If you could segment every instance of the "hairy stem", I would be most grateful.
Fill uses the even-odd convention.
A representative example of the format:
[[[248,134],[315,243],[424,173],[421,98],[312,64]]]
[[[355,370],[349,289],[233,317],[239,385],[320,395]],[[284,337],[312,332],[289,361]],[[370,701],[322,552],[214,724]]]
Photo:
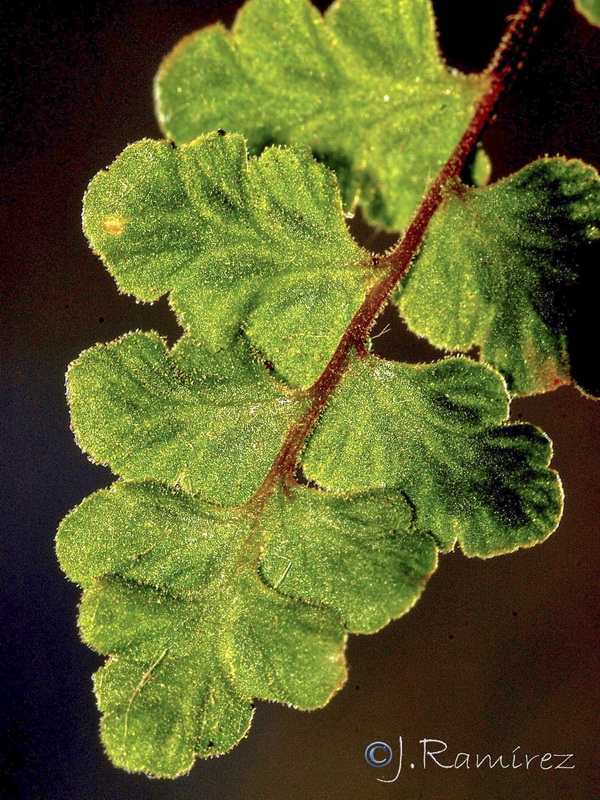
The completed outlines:
[[[262,503],[280,480],[284,485],[292,481],[298,459],[315,424],[344,375],[350,354],[355,350],[360,354],[365,352],[364,344],[370,330],[389,299],[390,294],[407,272],[422,243],[429,224],[452,185],[457,182],[466,162],[489,122],[501,97],[505,93],[517,71],[522,65],[539,23],[553,0],[522,0],[517,11],[510,19],[505,33],[484,73],[489,78],[489,89],[478,102],[469,125],[453,153],[427,191],[404,235],[396,247],[385,259],[381,259],[380,266],[387,269],[387,276],[371,289],[347,328],[326,368],[310,390],[312,402],[302,419],[292,426],[276,458],[261,485],[249,503]]]

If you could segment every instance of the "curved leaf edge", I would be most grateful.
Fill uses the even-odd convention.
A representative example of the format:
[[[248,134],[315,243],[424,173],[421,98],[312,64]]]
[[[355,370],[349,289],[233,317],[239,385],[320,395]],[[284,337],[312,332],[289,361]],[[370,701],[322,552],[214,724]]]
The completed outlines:
[[[574,0],[576,10],[586,19],[589,24],[600,28],[600,0]]]
[[[409,324],[402,309],[404,287],[411,277],[412,269],[419,257],[419,253],[402,280],[395,288],[390,297],[390,304],[395,310],[414,336],[425,341],[442,355],[449,357],[465,355],[498,371],[496,364],[491,360],[487,360],[482,354],[482,343],[472,340],[462,347],[454,347],[444,344],[438,337],[434,342],[429,336]],[[600,173],[593,165],[579,158],[560,155],[537,158],[506,176],[490,181],[485,180],[471,184],[460,181],[459,186],[460,191],[481,196],[486,192],[507,184],[512,180],[536,165],[542,165],[558,161],[564,166],[576,166],[589,173],[589,179],[595,181],[600,192]],[[600,400],[600,392],[595,393],[581,384],[571,375],[570,368],[569,335],[567,330],[565,334],[563,365],[566,375],[556,379],[543,388],[539,387],[532,391],[511,391],[507,383],[507,391],[511,399],[547,393],[571,385],[588,400]],[[600,239],[600,218],[597,225],[591,224],[587,227],[594,233],[589,235],[589,241]],[[436,213],[443,213],[445,202]],[[454,196],[454,191],[448,197]]]

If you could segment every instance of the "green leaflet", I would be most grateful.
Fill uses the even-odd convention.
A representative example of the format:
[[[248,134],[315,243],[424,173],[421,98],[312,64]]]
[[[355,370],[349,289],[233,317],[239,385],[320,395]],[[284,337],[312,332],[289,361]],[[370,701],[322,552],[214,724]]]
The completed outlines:
[[[470,189],[461,186],[448,196],[430,225],[422,249],[399,294],[400,309],[410,328],[444,349],[466,351],[474,345],[480,346],[481,359],[496,366],[505,376],[512,394],[531,394],[546,391],[570,381],[567,325],[575,311],[573,291],[591,242],[600,236],[600,180],[595,169],[579,161],[554,158],[538,160],[515,174],[485,189]]]
[[[437,549],[431,536],[413,531],[411,507],[398,491],[378,491],[346,498],[327,492],[310,490],[297,492],[290,499],[281,493],[276,494],[263,524],[271,531],[263,552],[261,570],[266,581],[281,592],[314,603],[327,605],[339,612],[349,632],[372,633],[408,610],[416,601],[437,563]]]
[[[235,350],[211,354],[185,336],[170,353],[158,334],[135,332],[107,345],[99,345],[85,352],[70,366],[67,385],[73,426],[79,444],[95,461],[106,464],[125,478],[161,480],[173,486],[177,485],[210,501],[233,506],[247,501],[260,486],[284,439],[291,422],[306,408],[306,401],[273,379],[240,342]]]
[[[433,16],[429,0],[337,0],[323,17],[307,0],[251,0],[239,12],[231,33],[216,24],[185,38],[164,61],[156,80],[157,111],[166,134],[179,143],[191,141],[199,134],[218,129],[244,133],[254,154],[270,143],[308,144],[316,156],[337,172],[347,209],[359,201],[369,221],[395,231],[407,224],[428,183],[452,153],[470,119],[474,104],[487,91],[488,77],[462,75],[445,67],[437,46]]]
[[[502,425],[508,412],[506,392],[501,378],[490,369],[464,358],[452,358],[433,364],[407,365],[371,357],[355,361],[310,440],[303,460],[305,475],[330,491],[357,492],[395,486],[405,491],[415,508],[418,527],[431,532],[442,550],[451,549],[457,538],[465,554],[488,557],[542,541],[556,528],[562,511],[562,493],[557,474],[547,468],[551,455],[550,441],[532,425]]]
[[[575,0],[575,5],[578,11],[583,14],[590,23],[597,26],[600,26],[600,0]]]
[[[148,302],[170,291],[170,303],[190,335],[213,351],[232,345],[239,331],[243,329],[283,379],[296,386],[310,386],[321,373],[351,319],[377,275],[369,255],[355,244],[345,225],[335,176],[315,162],[307,150],[270,148],[259,158],[248,161],[245,142],[241,136],[210,134],[178,149],[165,142],[144,140],[127,148],[108,170],[99,173],[91,183],[84,201],[84,227],[94,251],[102,257],[122,290]]]
[[[343,617],[354,630],[371,630],[406,611],[437,564],[435,546],[430,537],[412,530],[411,510],[398,492],[377,493],[353,499],[297,487],[286,501],[276,492],[262,512],[218,509],[184,493],[148,482],[118,483],[89,497],[63,521],[58,536],[58,552],[63,570],[86,590],[79,615],[83,639],[111,659],[97,674],[95,684],[103,716],[102,737],[114,762],[129,769],[170,777],[190,769],[195,757],[227,752],[246,732],[252,715],[251,697],[288,702],[306,709],[323,705],[345,680]],[[286,577],[276,583],[317,606],[282,594],[265,585],[259,574],[261,556],[264,574],[275,574],[289,560]],[[325,544],[319,569],[312,573],[310,561],[319,542]],[[356,601],[357,574],[368,592],[362,604]],[[301,526],[300,540],[289,536]]]

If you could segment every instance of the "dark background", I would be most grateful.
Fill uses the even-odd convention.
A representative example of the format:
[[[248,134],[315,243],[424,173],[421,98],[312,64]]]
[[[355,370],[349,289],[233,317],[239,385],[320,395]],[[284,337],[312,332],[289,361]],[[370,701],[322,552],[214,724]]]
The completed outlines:
[[[73,443],[64,396],[64,370],[82,349],[140,327],[176,338],[178,330],[164,301],[147,307],[117,293],[111,278],[88,249],[80,228],[81,198],[89,180],[131,141],[160,135],[153,118],[151,82],[160,60],[182,36],[219,18],[231,23],[238,2],[89,1],[70,4],[44,2],[2,6],[2,116],[4,128],[1,238],[2,246],[3,348],[4,500],[0,582],[3,674],[0,726],[0,796],[30,800],[192,800],[375,800],[393,798],[436,800],[586,800],[594,795],[598,706],[598,500],[600,408],[571,388],[514,403],[514,417],[538,423],[555,440],[555,464],[566,490],[565,516],[559,530],[542,546],[488,561],[468,560],[458,552],[445,557],[416,609],[375,636],[352,636],[349,645],[350,678],[347,686],[324,710],[308,713],[260,702],[250,735],[230,755],[197,764],[190,775],[173,782],[150,780],[114,769],[102,753],[90,677],[101,659],[79,641],[76,629],[77,588],[64,579],[55,560],[53,538],[60,519],[89,492],[112,482],[108,470],[91,465]],[[599,166],[599,34],[560,0],[547,19],[524,72],[505,101],[485,141],[499,177],[546,153],[581,157]],[[419,738],[444,739],[452,752],[488,753],[574,753],[574,771],[405,769],[397,783],[379,784],[377,777],[394,777],[395,762],[383,771],[367,766],[362,753],[370,742],[383,739],[394,746],[403,735],[406,761],[417,760]],[[438,1],[441,43],[451,64],[464,69],[483,68],[517,0],[489,0],[483,13],[480,0]],[[407,360],[433,359],[437,353],[404,332],[389,311],[379,325],[391,322],[394,330],[376,340],[382,353]]]

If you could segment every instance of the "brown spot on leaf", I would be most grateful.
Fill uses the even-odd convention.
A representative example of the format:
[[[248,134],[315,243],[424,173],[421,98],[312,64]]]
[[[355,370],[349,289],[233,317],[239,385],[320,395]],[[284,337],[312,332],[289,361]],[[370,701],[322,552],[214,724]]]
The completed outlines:
[[[115,215],[110,215],[101,220],[101,227],[105,232],[115,236],[118,236],[122,234],[125,227],[125,220],[123,217]]]

